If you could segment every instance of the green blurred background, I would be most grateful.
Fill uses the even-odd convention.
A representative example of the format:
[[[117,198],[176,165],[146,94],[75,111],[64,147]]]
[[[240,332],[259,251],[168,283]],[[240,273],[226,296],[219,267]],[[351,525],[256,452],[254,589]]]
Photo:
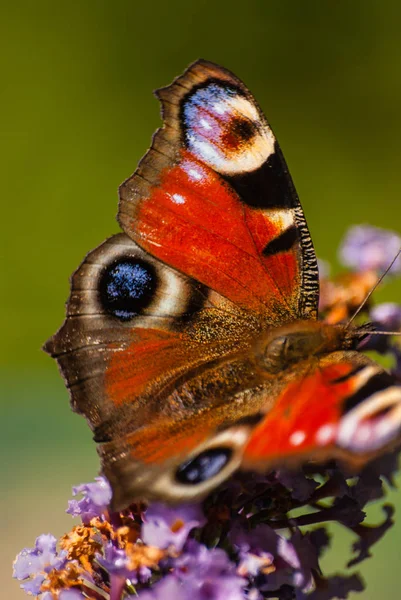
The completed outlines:
[[[52,532],[57,536],[70,527],[71,519],[64,512],[72,485],[94,478],[98,465],[94,444],[83,420],[70,412],[66,391],[53,361],[41,351],[41,345],[62,322],[68,290],[68,277],[88,251],[116,230],[117,185],[132,173],[159,122],[159,107],[151,91],[167,84],[192,61],[201,56],[230,68],[248,84],[265,111],[281,143],[303,203],[318,255],[335,263],[336,246],[349,224],[365,222],[401,230],[400,214],[401,180],[401,4],[395,0],[331,1],[260,0],[208,2],[107,0],[66,2],[16,0],[3,6],[0,24],[1,104],[2,228],[1,357],[2,540],[0,545],[3,595],[10,600],[23,598],[17,582],[11,580],[11,559],[24,546],[31,546],[39,532]],[[361,568],[368,583],[363,599],[399,597],[401,510],[397,524],[373,550],[375,556]],[[340,533],[335,548],[324,563],[329,571],[343,567],[351,537]],[[379,292],[380,299],[400,299],[400,283],[390,283]],[[401,507],[401,492],[389,496]]]

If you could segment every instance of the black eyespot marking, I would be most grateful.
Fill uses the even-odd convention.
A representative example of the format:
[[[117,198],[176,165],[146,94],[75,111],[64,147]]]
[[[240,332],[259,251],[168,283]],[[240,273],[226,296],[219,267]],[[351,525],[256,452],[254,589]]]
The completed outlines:
[[[257,132],[257,128],[255,124],[251,121],[246,119],[238,118],[234,118],[230,124],[231,133],[237,136],[243,140],[243,141],[247,141],[251,139]]]
[[[241,118],[233,118],[228,122],[226,131],[222,135],[221,142],[224,148],[231,150],[237,150],[242,147],[244,143],[249,142],[257,133],[257,127],[252,121]]]
[[[177,481],[184,484],[198,484],[208,480],[218,474],[228,462],[232,455],[232,450],[229,448],[213,448],[203,452],[191,460],[183,464],[177,469],[176,476]]]
[[[384,371],[374,375],[359,389],[345,400],[343,412],[346,413],[377,392],[384,390],[394,385],[394,377]]]
[[[155,268],[150,264],[142,260],[134,258],[122,258],[108,266],[104,271],[100,280],[99,287],[100,299],[103,307],[107,312],[123,321],[126,321],[141,313],[141,311],[149,305],[153,297],[157,283],[157,278]]]
[[[298,240],[299,239],[297,226],[291,226],[288,228],[277,237],[267,244],[263,251],[263,255],[267,257],[275,255],[279,253],[289,251]]]

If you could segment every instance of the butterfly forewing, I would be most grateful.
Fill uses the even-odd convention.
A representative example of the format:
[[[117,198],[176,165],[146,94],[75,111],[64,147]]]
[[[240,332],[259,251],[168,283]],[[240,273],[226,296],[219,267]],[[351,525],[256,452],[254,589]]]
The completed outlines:
[[[241,81],[228,71],[205,61],[198,61],[170,86],[157,92],[163,107],[163,126],[154,136],[152,147],[142,160],[136,172],[120,188],[119,220],[125,232],[141,246],[165,262],[213,289],[242,308],[262,315],[264,322],[275,324],[300,318],[317,318],[318,280],[316,258],[301,207],[283,157],[273,133],[255,100]]]

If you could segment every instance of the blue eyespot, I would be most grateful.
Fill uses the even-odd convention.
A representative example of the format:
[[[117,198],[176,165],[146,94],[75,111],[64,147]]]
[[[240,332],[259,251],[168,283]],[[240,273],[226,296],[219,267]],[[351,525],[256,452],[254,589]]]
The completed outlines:
[[[218,474],[228,462],[232,455],[232,450],[229,448],[212,448],[201,453],[191,460],[183,464],[177,469],[176,476],[177,481],[184,484],[198,484],[208,480]]]
[[[126,321],[141,313],[150,303],[152,299],[156,288],[157,278],[154,267],[150,264],[144,261],[133,258],[125,258],[113,263],[106,268],[101,277],[99,286],[100,298],[104,309],[109,313],[123,321]]]

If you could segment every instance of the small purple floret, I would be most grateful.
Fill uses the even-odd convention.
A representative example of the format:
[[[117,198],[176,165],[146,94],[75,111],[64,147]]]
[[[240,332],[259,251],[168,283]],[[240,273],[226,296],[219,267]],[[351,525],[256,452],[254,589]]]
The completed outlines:
[[[167,506],[161,503],[152,503],[146,513],[146,519],[142,527],[142,539],[144,543],[153,546],[163,549],[173,546],[178,550],[182,549],[186,541],[191,530],[204,525],[206,521],[201,508],[198,504],[182,504],[176,507]]]
[[[138,596],[128,596],[125,600],[188,600],[187,591],[182,585],[180,581],[173,575],[167,575],[167,576],[154,585],[152,589],[140,592]],[[191,595],[190,600],[195,600],[194,596]]]
[[[175,568],[174,572],[187,591],[187,598],[194,600],[202,600],[208,598],[219,600],[243,600],[244,596],[243,590],[247,581],[237,575],[237,567],[229,558],[226,552],[220,548],[210,549],[194,540],[189,540],[185,551],[174,563]]]
[[[130,579],[132,583],[145,582],[150,578],[151,574],[150,569],[143,567],[133,570],[130,566],[130,560],[125,551],[117,548],[110,541],[105,548],[103,556],[98,555],[97,559],[99,563],[108,573],[122,577],[125,579]]]
[[[356,225],[349,229],[339,249],[339,256],[341,263],[354,270],[359,271],[375,270],[381,273],[387,269],[401,247],[401,237],[395,232],[368,225]],[[391,269],[392,274],[401,274],[401,259],[399,256]]]
[[[63,589],[59,592],[58,596],[58,600],[87,600],[87,597],[82,594],[78,589],[74,588],[67,589]],[[40,596],[40,600],[54,600],[54,595],[50,592],[43,592]]]
[[[49,534],[44,534],[39,536],[36,540],[34,548],[25,548],[16,557],[13,567],[13,577],[24,582],[21,586],[26,592],[35,595],[39,594],[41,589],[41,585],[45,578],[47,573],[56,568],[60,568],[66,563],[66,554],[63,552],[58,553],[56,547],[57,541],[55,537]]]
[[[139,594],[139,600],[244,600],[244,588],[246,584],[246,580],[236,574],[236,565],[230,561],[226,553],[221,549],[209,549],[193,540],[189,540],[184,553],[180,557],[173,561],[172,572],[154,586],[152,591],[145,591]]]
[[[304,590],[309,589],[312,581],[312,568],[316,568],[318,563],[317,550],[311,542],[308,537],[301,535],[299,531],[295,531],[291,538],[287,539],[275,532],[272,528],[265,524],[260,524],[248,532],[242,527],[237,527],[231,532],[230,539],[240,552],[241,561],[240,566],[243,570],[246,566],[251,569],[259,563],[255,558],[250,563],[250,557],[264,558],[270,555],[275,568],[273,572],[265,576],[264,582],[260,588],[264,591],[270,591],[278,589],[283,585],[289,585]],[[259,562],[263,574],[263,561]],[[253,574],[250,569],[249,574]]]
[[[58,600],[86,600],[87,597],[82,594],[79,590],[72,588],[70,589],[65,589],[60,591],[58,598]],[[41,600],[45,600],[42,595]],[[52,600],[54,600],[54,598],[52,595]]]
[[[73,495],[82,494],[82,498],[78,500],[73,499],[68,502],[68,509],[65,511],[73,516],[80,516],[82,520],[85,524],[89,523],[92,518],[97,517],[101,517],[110,503],[112,496],[111,488],[107,480],[103,477],[96,477],[94,483],[82,484],[73,488]]]

